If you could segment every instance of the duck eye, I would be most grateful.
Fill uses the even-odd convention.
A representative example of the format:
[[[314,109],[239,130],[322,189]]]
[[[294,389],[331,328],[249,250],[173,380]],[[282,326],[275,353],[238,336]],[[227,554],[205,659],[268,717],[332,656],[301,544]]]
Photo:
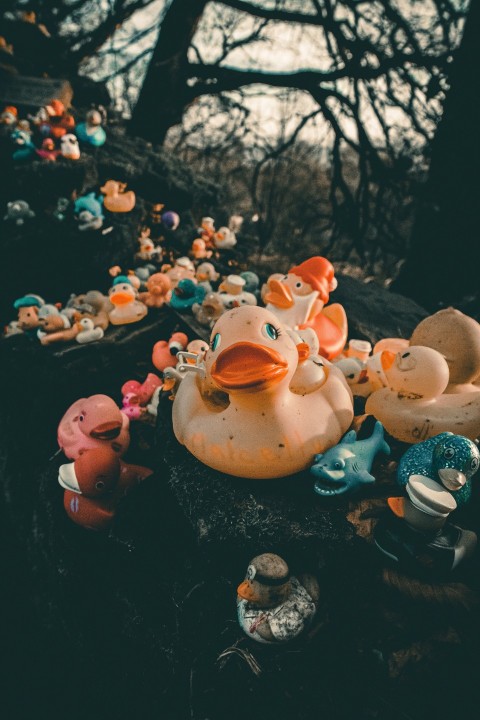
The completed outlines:
[[[220,333],[216,333],[213,338],[211,342],[211,347],[212,351],[215,351],[220,345],[221,340],[221,336]]]
[[[84,420],[84,415],[80,414],[78,420],[81,422],[85,421]]]
[[[99,490],[103,489],[105,487],[105,483],[103,481],[99,481],[95,483],[95,488]]]
[[[296,288],[300,288],[302,287],[302,283],[301,282],[297,282],[295,285]]]
[[[352,373],[346,376],[348,377],[346,378],[350,379],[354,379],[355,376],[354,373]]]
[[[249,580],[253,580],[256,574],[256,570],[254,566],[253,565],[249,565],[247,569],[246,575],[246,579]]]
[[[406,358],[410,356],[410,352],[408,352],[404,353],[401,357],[403,358],[401,359]]]
[[[268,339],[275,340],[277,339],[280,333],[279,332],[271,323],[266,323],[262,328],[262,332]]]
[[[478,458],[473,458],[470,464],[471,470],[475,472],[477,470],[479,466],[479,462]]]
[[[453,458],[455,454],[455,450],[451,447],[447,447],[444,451],[444,453],[443,454],[446,459],[451,459]]]

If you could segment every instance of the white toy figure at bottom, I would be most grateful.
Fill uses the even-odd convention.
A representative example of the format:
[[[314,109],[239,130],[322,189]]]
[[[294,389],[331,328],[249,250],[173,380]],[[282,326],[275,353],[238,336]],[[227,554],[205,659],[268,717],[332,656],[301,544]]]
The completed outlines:
[[[237,609],[240,626],[249,637],[261,643],[270,644],[287,642],[296,638],[308,627],[316,612],[316,604],[319,594],[316,579],[309,575],[302,578],[304,585],[295,577],[290,575],[288,565],[280,556],[270,553],[265,553],[254,558],[248,566],[245,580],[237,588]]]

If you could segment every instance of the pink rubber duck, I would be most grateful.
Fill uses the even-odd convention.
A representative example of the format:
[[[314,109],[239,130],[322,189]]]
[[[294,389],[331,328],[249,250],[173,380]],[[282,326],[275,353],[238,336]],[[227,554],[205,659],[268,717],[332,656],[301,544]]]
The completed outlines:
[[[57,434],[58,444],[68,458],[75,460],[87,451],[103,447],[111,448],[120,458],[127,450],[130,442],[128,417],[121,412],[113,400],[105,395],[98,394],[85,398],[79,399],[69,407],[59,424]]]

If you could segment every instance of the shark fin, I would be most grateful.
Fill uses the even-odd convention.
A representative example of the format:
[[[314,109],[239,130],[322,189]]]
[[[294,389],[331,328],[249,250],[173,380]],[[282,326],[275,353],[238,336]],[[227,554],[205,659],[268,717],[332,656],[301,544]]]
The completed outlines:
[[[339,444],[351,444],[356,442],[357,438],[357,433],[353,430],[348,431],[341,440]]]
[[[375,482],[375,477],[373,476],[365,470],[363,471],[357,472],[356,477],[361,484],[366,484]]]
[[[374,428],[371,438],[378,441],[378,451],[388,456],[389,456],[391,451],[389,446],[384,438],[384,428],[381,422],[377,421]]]

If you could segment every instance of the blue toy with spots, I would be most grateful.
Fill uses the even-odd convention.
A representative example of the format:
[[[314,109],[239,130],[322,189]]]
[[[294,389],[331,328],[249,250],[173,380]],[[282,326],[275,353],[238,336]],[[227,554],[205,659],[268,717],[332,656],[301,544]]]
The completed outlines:
[[[390,449],[384,438],[384,430],[382,424],[377,421],[371,436],[364,440],[357,440],[357,433],[353,430],[349,431],[338,444],[324,453],[315,455],[315,463],[310,470],[316,479],[314,488],[316,493],[325,497],[329,497],[347,493],[351,494],[359,490],[363,485],[372,483],[376,480],[370,473],[373,462],[377,454],[381,452],[388,456],[390,453]]]
[[[411,475],[421,475],[428,477],[444,486],[448,490],[453,493],[458,507],[465,504],[471,496],[471,478],[477,471],[480,465],[480,451],[473,441],[463,436],[455,435],[449,432],[444,432],[409,448],[400,460],[397,473],[397,478],[400,485],[406,486]]]

